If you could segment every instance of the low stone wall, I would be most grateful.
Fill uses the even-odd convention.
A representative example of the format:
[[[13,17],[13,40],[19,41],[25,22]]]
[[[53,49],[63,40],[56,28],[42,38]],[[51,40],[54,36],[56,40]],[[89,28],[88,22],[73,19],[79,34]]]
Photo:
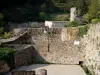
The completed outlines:
[[[40,69],[36,71],[23,71],[25,70],[21,71],[14,71],[13,70],[12,75],[47,75],[47,70],[45,69]]]

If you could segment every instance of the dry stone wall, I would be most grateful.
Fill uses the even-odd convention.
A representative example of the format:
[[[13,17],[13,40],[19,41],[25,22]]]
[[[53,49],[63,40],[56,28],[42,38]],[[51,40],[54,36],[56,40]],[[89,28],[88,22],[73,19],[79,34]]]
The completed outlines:
[[[77,32],[78,34],[78,28],[67,28],[69,29],[65,28],[64,29],[62,28],[55,28],[47,30],[48,32],[49,33],[44,33],[44,30],[46,29],[39,28],[41,29],[36,29],[30,28],[29,30],[28,28],[28,33],[22,37],[19,38],[21,39],[18,39],[15,41],[9,43],[9,45],[12,44],[17,44],[22,45],[20,44],[32,45],[40,56],[38,57],[42,56],[40,57],[42,58],[47,62],[51,63],[64,64],[79,64],[79,61],[83,61],[84,59],[84,54],[82,49],[81,51],[81,43],[78,45],[74,45],[75,40],[76,41],[80,41],[80,37],[79,39]],[[43,62],[45,61],[41,61],[39,58],[40,61],[38,62]],[[24,54],[20,54],[20,53],[17,55],[22,55]],[[63,36],[64,38],[61,37]],[[37,57],[39,56],[34,56]],[[32,55],[31,53],[30,55]]]
[[[37,62],[41,63],[45,63],[49,62],[49,63],[66,64],[79,64],[79,61],[84,61],[84,65],[90,70],[93,75],[100,75],[100,23],[94,25],[90,25],[90,27],[86,36],[85,34],[83,38],[80,38],[78,35],[78,28],[59,28],[47,29],[48,33],[45,30],[46,29],[39,28],[41,29],[36,28],[38,29],[31,28],[27,29],[29,31],[23,36],[22,36],[18,39],[8,43],[7,45],[14,48],[17,52],[15,58],[15,62],[16,66],[26,65],[30,63]],[[45,33],[43,32],[45,31]]]
[[[100,75],[99,71],[100,73],[100,23],[95,25],[90,25],[90,28],[87,35],[85,35],[83,39],[82,40],[82,41],[84,45],[82,46],[84,46],[85,54],[85,58],[84,63],[89,70],[91,71],[92,75]]]

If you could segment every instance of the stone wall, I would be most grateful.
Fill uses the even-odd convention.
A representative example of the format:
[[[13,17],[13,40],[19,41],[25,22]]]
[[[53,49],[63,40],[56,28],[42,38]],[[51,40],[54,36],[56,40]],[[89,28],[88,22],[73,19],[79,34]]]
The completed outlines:
[[[48,30],[50,32],[48,33],[44,33],[44,29],[40,28],[42,29],[38,29],[30,28],[29,30],[28,28],[28,33],[22,37],[21,37],[18,39],[12,42],[8,43],[10,46],[10,44],[21,45],[32,45],[40,56],[39,57],[41,56],[41,58],[42,58],[47,62],[51,63],[64,64],[79,64],[79,61],[83,61],[84,59],[84,54],[82,49],[81,51],[81,42],[79,45],[75,45],[74,43],[75,41],[79,41],[80,43],[80,37],[79,39],[77,32],[78,34],[78,28],[53,28],[52,30],[52,28]],[[43,62],[45,61],[41,61],[39,62]],[[38,57],[39,56],[36,56],[34,57]],[[20,55],[20,54],[21,53],[17,54]],[[19,57],[24,57],[22,56],[21,56]],[[63,36],[64,38],[61,37]],[[17,47],[16,50],[18,49]],[[22,53],[21,55],[23,55]]]
[[[17,28],[31,28],[40,27],[44,27],[44,25],[45,27],[44,22],[38,22],[40,23],[36,22],[30,22],[22,23],[18,23],[8,22],[9,28],[11,30]]]
[[[74,27],[70,28],[69,26],[69,28],[65,29],[67,28],[63,28],[61,34],[61,40],[64,41],[69,41],[78,39],[79,35],[78,37],[78,30],[79,32],[78,28]]]
[[[82,40],[83,44],[83,45],[85,52],[85,58],[84,63],[86,66],[90,71],[93,75],[98,75],[100,75],[100,73],[99,74],[97,73],[100,72],[100,29],[100,23],[95,25],[90,25],[90,28],[87,35],[86,34]]]
[[[8,43],[7,45],[13,45],[13,48],[18,51],[17,52],[15,58],[15,62],[17,66],[19,66],[25,64],[27,65],[28,64],[31,62],[47,63],[47,62],[51,63],[64,64],[79,64],[79,61],[84,61],[84,65],[90,70],[93,75],[100,75],[100,23],[99,23],[95,25],[90,25],[90,27],[86,36],[85,34],[83,38],[80,38],[78,35],[78,28],[58,28],[48,29],[49,33],[44,33],[44,30],[46,29],[32,29],[34,28],[27,29],[28,31],[28,33],[16,40]],[[31,47],[26,47],[29,45]],[[22,45],[24,45],[25,44],[24,48]],[[18,48],[17,45],[20,45]],[[74,43],[79,42],[76,44]],[[21,63],[19,62],[22,61]]]
[[[15,66],[16,67],[23,66],[24,65],[28,65],[34,63],[38,63],[39,61],[46,62],[41,56],[35,49],[32,45],[17,45],[16,48],[17,46],[16,50],[17,50],[14,58],[15,62],[14,60]],[[12,46],[14,46],[13,44]],[[22,47],[23,47],[23,48],[22,49]]]

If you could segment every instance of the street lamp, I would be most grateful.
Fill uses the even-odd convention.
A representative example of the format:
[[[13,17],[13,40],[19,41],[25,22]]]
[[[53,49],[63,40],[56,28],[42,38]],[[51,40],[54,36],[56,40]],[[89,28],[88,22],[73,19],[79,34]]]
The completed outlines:
[[[47,37],[48,43],[48,52],[50,52],[50,44],[49,39],[49,35],[50,31],[49,33],[49,27],[45,27],[44,33],[47,33]]]

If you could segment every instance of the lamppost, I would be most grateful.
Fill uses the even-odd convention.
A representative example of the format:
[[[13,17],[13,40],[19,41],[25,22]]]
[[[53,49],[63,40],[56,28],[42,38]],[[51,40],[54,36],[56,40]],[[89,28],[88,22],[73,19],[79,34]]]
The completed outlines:
[[[50,51],[50,47],[49,36],[50,35],[49,28],[48,29],[48,53]]]
[[[47,37],[48,43],[48,52],[50,52],[50,45],[49,36],[50,32],[49,31],[49,27],[45,27],[44,33],[47,33]]]

